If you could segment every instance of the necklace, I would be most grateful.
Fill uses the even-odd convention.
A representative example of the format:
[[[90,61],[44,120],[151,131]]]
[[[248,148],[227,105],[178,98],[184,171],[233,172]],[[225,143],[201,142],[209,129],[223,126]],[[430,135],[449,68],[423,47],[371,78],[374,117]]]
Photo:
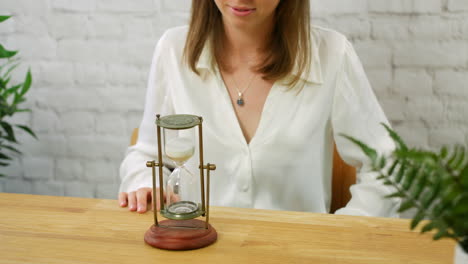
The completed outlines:
[[[251,78],[250,79],[246,88],[242,91],[240,91],[239,87],[234,77],[232,77],[233,81],[234,81],[235,87],[238,93],[238,97],[236,103],[238,104],[236,105],[243,106],[245,103],[245,101],[243,97],[243,94],[249,89],[252,82],[255,76],[255,73],[253,73]]]

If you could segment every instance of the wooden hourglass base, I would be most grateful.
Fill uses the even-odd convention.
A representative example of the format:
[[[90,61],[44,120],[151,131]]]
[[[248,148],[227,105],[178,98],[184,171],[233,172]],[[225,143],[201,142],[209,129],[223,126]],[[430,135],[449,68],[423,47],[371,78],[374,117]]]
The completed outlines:
[[[152,225],[145,234],[144,239],[147,244],[157,248],[171,250],[190,250],[205,247],[215,242],[217,238],[217,231],[210,225],[208,225],[208,229],[205,228],[205,222],[197,219],[192,219],[190,220],[168,220],[160,221],[159,226]],[[160,226],[184,226],[182,227],[172,228],[162,227]]]

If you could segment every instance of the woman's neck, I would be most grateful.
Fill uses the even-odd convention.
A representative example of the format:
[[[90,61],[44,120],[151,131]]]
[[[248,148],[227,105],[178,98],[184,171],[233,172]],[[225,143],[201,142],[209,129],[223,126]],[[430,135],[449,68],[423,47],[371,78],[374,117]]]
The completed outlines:
[[[224,67],[233,68],[228,65],[237,65],[241,64],[245,65],[249,65],[249,67],[253,67],[260,63],[266,52],[266,48],[270,40],[273,28],[273,23],[265,23],[266,25],[253,28],[240,28],[224,24],[224,33],[222,56],[218,57],[223,60]]]

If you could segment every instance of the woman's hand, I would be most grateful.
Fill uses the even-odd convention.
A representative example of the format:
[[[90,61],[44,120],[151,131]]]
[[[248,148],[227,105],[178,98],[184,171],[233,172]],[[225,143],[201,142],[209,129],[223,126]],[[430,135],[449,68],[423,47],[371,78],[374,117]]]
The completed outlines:
[[[152,202],[152,194],[153,196],[152,188],[144,187],[146,188],[141,188],[136,191],[130,192],[129,193],[123,192],[119,193],[119,197],[118,202],[121,207],[128,207],[129,211],[136,211],[139,213],[145,213],[148,209],[148,204]],[[159,188],[156,188],[157,209],[159,212]],[[154,209],[154,204],[151,208]]]

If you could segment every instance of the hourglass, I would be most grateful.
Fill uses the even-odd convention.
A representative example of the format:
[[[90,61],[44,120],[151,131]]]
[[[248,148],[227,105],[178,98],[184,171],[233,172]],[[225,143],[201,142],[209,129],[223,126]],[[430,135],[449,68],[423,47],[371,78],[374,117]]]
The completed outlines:
[[[156,210],[154,212],[154,223],[145,234],[145,242],[150,245],[159,248],[173,250],[183,250],[200,248],[214,243],[218,237],[215,230],[209,223],[209,189],[210,171],[217,169],[213,163],[204,165],[203,158],[202,118],[194,115],[171,115],[162,117],[157,115],[156,123],[157,127],[158,153],[158,162],[152,161],[147,161],[147,167],[152,168],[153,184],[153,189],[156,190],[156,166],[159,171],[159,196],[160,214],[168,219],[159,222]],[[163,172],[164,167],[174,170],[166,177]],[[153,204],[156,205],[157,197],[153,194]],[[195,163],[195,157],[198,153],[199,164]],[[199,178],[193,171],[199,169]],[[205,221],[194,218],[205,217]],[[207,171],[205,184],[205,170]]]
[[[163,155],[173,162],[175,168],[168,178],[165,191],[165,200],[166,208],[160,212],[167,218],[176,220],[183,219],[190,219],[198,216],[202,214],[201,202],[197,201],[200,196],[199,188],[195,188],[195,183],[198,183],[195,178],[194,174],[185,166],[186,162],[194,155],[195,149],[195,136],[194,129],[185,130],[164,130],[163,137],[163,147],[164,151]]]

